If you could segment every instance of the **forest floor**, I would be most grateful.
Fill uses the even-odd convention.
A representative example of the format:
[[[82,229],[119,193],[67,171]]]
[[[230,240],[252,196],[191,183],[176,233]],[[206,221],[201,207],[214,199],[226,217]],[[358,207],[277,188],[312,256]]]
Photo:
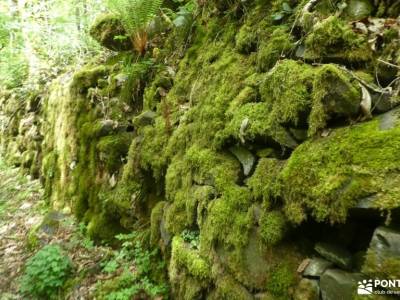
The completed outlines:
[[[18,169],[8,167],[0,159],[0,300],[27,299],[19,293],[20,285],[20,280],[26,261],[42,247],[51,244],[61,245],[73,263],[75,274],[79,279],[74,281],[67,295],[63,295],[61,299],[92,299],[96,287],[96,283],[108,279],[109,275],[102,272],[101,262],[113,252],[112,248],[105,246],[95,246],[84,234],[82,225],[75,223],[72,216],[59,212],[50,211],[43,198],[43,193],[39,180],[33,180],[28,176],[22,175]]]

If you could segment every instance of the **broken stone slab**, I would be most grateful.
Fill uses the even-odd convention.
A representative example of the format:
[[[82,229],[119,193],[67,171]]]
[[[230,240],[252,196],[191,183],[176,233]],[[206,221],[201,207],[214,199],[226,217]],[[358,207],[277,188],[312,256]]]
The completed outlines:
[[[396,257],[400,259],[400,230],[383,226],[379,226],[375,231],[371,240],[369,250],[373,250],[377,254],[378,258]]]
[[[315,280],[303,278],[299,283],[294,293],[293,298],[295,300],[318,300],[320,299],[319,294],[320,296],[320,289],[319,285],[318,280]]]
[[[378,220],[382,218],[381,211],[377,208],[377,204],[375,204],[379,201],[379,197],[375,194],[358,200],[357,204],[349,210],[349,215],[352,217],[356,217],[362,219],[374,220]]]
[[[320,280],[320,284],[321,294],[323,300],[339,300],[337,299],[345,300],[351,300],[356,293],[357,289],[357,285],[359,281],[363,279],[363,275],[359,273],[352,273],[348,272],[338,269],[329,269],[325,271]]]
[[[320,242],[322,243],[317,243],[315,246],[315,251],[327,260],[344,269],[349,270],[352,268],[352,257],[351,253],[344,248],[336,244],[324,243]]]
[[[229,147],[229,151],[239,160],[242,165],[244,174],[246,176],[248,176],[253,168],[255,163],[255,158],[253,154],[248,150],[245,148],[239,146],[235,146],[230,148]]]
[[[324,259],[320,258],[313,258],[309,263],[305,269],[303,273],[303,276],[308,277],[317,278],[321,277],[324,272],[329,268],[333,266],[333,263]]]

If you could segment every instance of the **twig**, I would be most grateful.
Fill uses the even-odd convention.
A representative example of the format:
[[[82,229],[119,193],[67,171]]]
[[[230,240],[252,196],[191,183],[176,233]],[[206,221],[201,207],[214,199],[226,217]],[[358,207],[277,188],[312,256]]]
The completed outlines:
[[[387,62],[381,59],[378,59],[376,60],[382,63],[395,68],[400,69],[400,66]]]

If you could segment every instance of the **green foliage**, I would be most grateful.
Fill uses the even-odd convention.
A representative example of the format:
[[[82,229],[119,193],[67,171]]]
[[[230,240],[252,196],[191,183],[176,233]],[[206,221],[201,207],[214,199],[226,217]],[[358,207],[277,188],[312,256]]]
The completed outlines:
[[[294,10],[295,9],[291,8],[288,2],[284,1],[285,2],[282,2],[280,9],[273,14],[272,17],[273,21],[277,22],[282,20],[283,19],[287,16],[292,14]]]
[[[157,273],[163,272],[165,267],[163,263],[157,261],[157,250],[149,251],[144,249],[140,240],[140,235],[135,232],[128,234],[120,234],[115,237],[121,242],[121,248],[113,252],[111,256],[105,260],[102,264],[104,272],[115,276],[115,278],[98,283],[96,292],[97,296],[102,299],[119,300],[125,300],[132,299],[133,296],[144,295],[154,297],[167,294],[167,287],[162,283],[158,283]]]
[[[149,24],[153,19],[157,12],[160,8],[163,0],[110,0],[107,2],[110,10],[118,16],[119,16],[125,29],[130,37],[134,48],[139,54],[143,55],[147,46],[147,32]]]
[[[23,52],[22,46],[23,46],[21,35],[21,27],[16,20],[5,14],[0,12],[0,86],[10,89],[20,87],[27,77],[29,69],[28,62]]]
[[[181,236],[185,242],[189,244],[192,249],[198,249],[199,247],[199,232],[186,229],[181,233]]]
[[[7,89],[11,89],[21,87],[26,79],[28,75],[28,63],[25,56],[22,53],[8,49],[1,52],[0,59],[0,84]]]
[[[88,54],[93,55],[99,48],[88,36],[86,27],[100,7],[97,0],[77,1],[72,5],[65,0],[53,0],[48,6],[39,1],[31,1],[25,5],[20,6],[12,2],[5,3],[0,6],[0,87],[11,89],[25,85],[24,89],[35,89],[39,85],[43,84],[56,76],[68,66],[74,63],[80,63]]]
[[[56,299],[61,291],[62,288],[72,271],[72,263],[70,259],[62,253],[61,247],[54,245],[47,245],[39,251],[31,258],[27,261],[25,271],[21,281],[21,293],[28,294],[38,299],[48,298],[49,299]]]

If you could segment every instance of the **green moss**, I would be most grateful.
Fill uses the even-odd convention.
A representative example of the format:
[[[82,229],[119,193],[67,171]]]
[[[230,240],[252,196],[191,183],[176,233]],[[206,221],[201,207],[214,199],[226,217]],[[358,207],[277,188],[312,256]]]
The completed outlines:
[[[188,222],[186,211],[186,200],[188,196],[182,192],[178,192],[175,199],[177,199],[170,205],[169,205],[165,213],[165,225],[168,232],[172,234],[177,234],[181,233],[184,229],[193,225],[192,223]]]
[[[203,280],[207,280],[210,278],[211,270],[209,263],[203,258],[199,255],[198,250],[191,249],[183,240],[181,237],[175,236],[172,241],[172,245],[171,264],[176,264],[177,266],[186,268],[190,275]]]
[[[260,218],[260,234],[265,244],[269,246],[273,246],[281,242],[284,237],[286,232],[287,232],[288,226],[285,216],[279,211],[273,211],[269,212],[263,212]]]
[[[311,108],[311,93],[313,85],[314,74],[315,70],[309,65],[299,62],[291,60],[285,60],[280,62],[268,73],[260,87],[260,91],[262,100],[267,103],[267,108],[270,114],[270,124],[285,124],[297,127],[304,126],[308,114]]]
[[[326,127],[327,123],[332,117],[336,118],[353,117],[357,116],[359,114],[361,98],[361,94],[359,86],[350,75],[341,70],[334,65],[328,65],[323,66],[316,71],[313,86],[313,102],[312,111],[309,117],[310,128],[309,129],[309,135],[314,135],[318,130]]]
[[[43,158],[42,165],[42,169],[41,171],[44,177],[44,198],[49,199],[52,193],[54,185],[56,185],[56,181],[58,178],[59,174],[57,162],[57,156],[55,152],[54,151],[49,153]]]
[[[86,93],[88,89],[97,85],[98,80],[105,76],[109,71],[107,67],[103,65],[98,66],[94,67],[89,65],[74,74],[73,81],[71,85],[72,90],[77,94],[82,94]]]
[[[151,226],[151,229],[150,227],[151,232],[150,241],[152,245],[157,245],[158,242],[160,238],[160,225],[164,214],[164,210],[166,203],[167,202],[162,201],[158,203],[157,203],[155,207],[152,209],[150,222]]]
[[[151,171],[155,179],[160,180],[165,175],[165,171],[167,166],[167,157],[165,152],[165,148],[167,144],[169,136],[165,121],[162,117],[157,117],[155,120],[155,124],[151,126],[145,126],[143,129],[143,139],[141,143],[136,147],[140,154],[139,158],[140,162],[140,166],[145,170]]]
[[[296,283],[295,276],[295,272],[294,267],[286,263],[282,263],[277,266],[273,272],[272,272],[267,284],[267,290],[280,299],[288,299],[290,296],[289,289]]]
[[[256,102],[257,102],[258,98],[259,98],[258,91],[250,86],[246,86],[232,101],[229,106],[229,108],[227,112],[229,114],[233,114],[237,108],[247,103]]]
[[[400,145],[399,136],[399,126],[386,130],[380,129],[380,120],[376,119],[369,122],[335,130],[327,137],[305,142],[294,151],[279,177],[282,183],[282,195],[286,205],[286,213],[290,220],[296,223],[301,222],[306,216],[305,211],[309,211],[310,215],[318,221],[345,222],[348,213],[348,209],[356,205],[359,200],[375,194],[379,200],[373,203],[379,209],[391,209],[397,207],[399,190],[396,186],[399,181],[398,170],[399,154],[397,150]]]
[[[253,28],[247,25],[243,25],[236,36],[236,48],[238,52],[244,54],[248,54],[256,49],[257,45],[257,35]]]
[[[312,31],[308,36],[305,43],[306,47],[305,55],[305,59],[316,60],[320,59],[335,60],[353,62],[364,62],[370,60],[372,57],[372,53],[370,47],[368,46],[366,36],[360,35],[356,33],[343,21],[334,16],[331,16],[326,19],[314,25]]]
[[[240,257],[241,252],[247,244],[249,231],[253,223],[253,216],[248,209],[251,204],[251,198],[249,190],[246,188],[233,185],[222,194],[221,198],[214,200],[208,208],[208,217],[202,228],[200,236],[200,248],[206,253],[211,245],[218,242],[224,247],[228,249],[233,249],[237,256]]]
[[[110,219],[110,217],[104,214],[97,214],[90,217],[90,220],[87,227],[87,232],[89,237],[94,240],[99,241],[112,241],[117,234],[123,232],[124,230],[120,224],[115,220]]]
[[[273,31],[269,39],[265,40],[260,46],[257,56],[257,69],[262,72],[267,71],[275,65],[278,60],[282,58],[287,57],[294,48],[293,37],[288,33],[288,29],[283,27],[282,28],[278,28]]]
[[[400,275],[400,260],[395,257],[379,257],[373,250],[369,250],[365,258],[365,262],[363,266],[362,272],[371,276],[378,279],[392,280],[396,280]]]
[[[255,171],[253,175],[246,181],[246,185],[250,188],[252,195],[255,199],[259,199],[263,201],[264,207],[269,208],[274,199],[277,193],[276,180],[277,176],[284,165],[283,162],[276,159],[270,158],[261,158],[258,163]]]
[[[115,16],[111,14],[103,14],[97,17],[90,29],[90,35],[103,46],[111,50],[118,51],[128,50],[132,48],[132,46],[128,38],[124,40],[115,39],[116,36],[125,36],[126,33],[120,20]]]
[[[160,102],[163,96],[168,90],[172,88],[173,84],[173,80],[171,74],[166,71],[160,71],[155,77],[151,84],[147,86],[144,92],[143,103],[144,110],[148,110],[153,111],[157,109],[157,106]]]
[[[250,292],[236,281],[235,279],[228,275],[219,275],[216,280],[216,291],[212,292],[208,299],[213,300],[228,299],[247,300],[254,299]]]
[[[96,147],[99,153],[100,161],[104,163],[106,168],[108,172],[113,173],[119,169],[123,163],[122,159],[125,158],[128,152],[129,146],[132,140],[132,133],[121,133],[121,134],[104,137],[99,140]]]
[[[297,144],[290,136],[283,127],[279,125],[274,125],[277,127],[272,127],[272,125],[269,121],[269,111],[266,103],[248,103],[237,109],[232,118],[226,125],[225,129],[216,136],[214,143],[216,148],[221,148],[227,144],[239,141],[247,143],[262,142],[270,145],[277,141],[288,147],[293,147]]]

